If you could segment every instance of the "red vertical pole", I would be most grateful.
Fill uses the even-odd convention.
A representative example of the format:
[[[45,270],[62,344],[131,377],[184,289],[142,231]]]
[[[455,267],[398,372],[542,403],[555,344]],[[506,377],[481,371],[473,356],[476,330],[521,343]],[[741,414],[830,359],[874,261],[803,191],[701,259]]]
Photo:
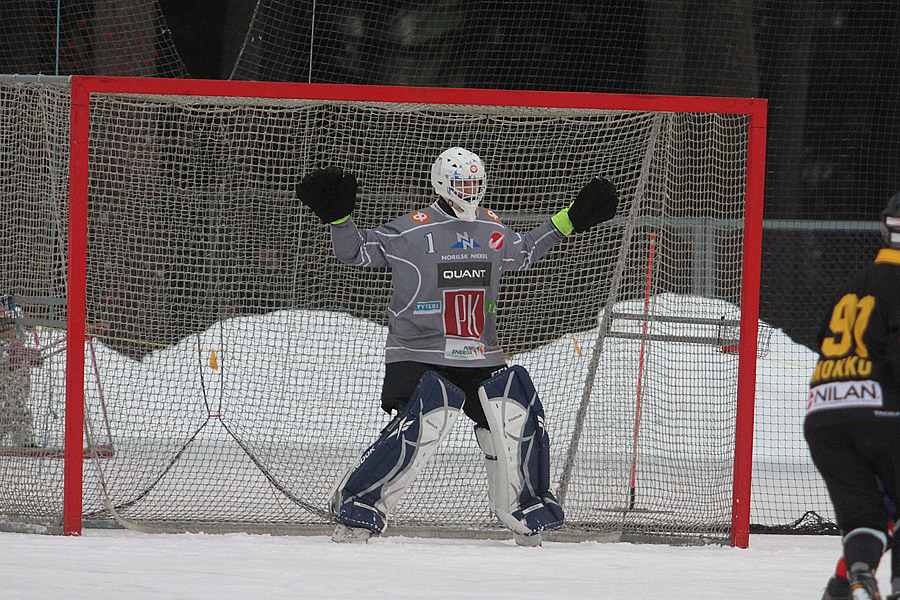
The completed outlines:
[[[86,84],[80,76],[72,76],[71,91],[68,234],[66,384],[63,514],[63,535],[80,535],[82,530],[84,391],[84,350],[85,316],[88,173],[89,94]]]
[[[747,195],[744,222],[741,294],[741,307],[735,445],[732,504],[731,545],[746,549],[749,543],[750,503],[751,487],[758,324],[765,166],[766,116],[766,102],[758,99],[758,109],[750,114],[746,187]]]
[[[642,384],[645,355],[646,336],[648,323],[652,270],[655,245],[655,232],[651,232],[648,262],[646,277],[646,283],[644,307],[644,319],[639,356],[638,374],[636,394],[636,408],[633,432],[633,451],[631,471],[629,501],[629,510],[634,509],[636,500],[636,468],[639,428],[642,406]]]

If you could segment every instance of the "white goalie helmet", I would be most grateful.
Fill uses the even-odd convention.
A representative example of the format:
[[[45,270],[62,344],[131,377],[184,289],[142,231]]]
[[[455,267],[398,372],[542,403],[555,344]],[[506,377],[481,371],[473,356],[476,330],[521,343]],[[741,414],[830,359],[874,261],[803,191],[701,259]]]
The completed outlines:
[[[468,221],[474,221],[477,215],[477,208],[486,193],[486,174],[482,160],[475,154],[460,147],[453,147],[441,153],[433,165],[431,171],[431,181],[436,192],[442,197],[448,200],[459,218]]]

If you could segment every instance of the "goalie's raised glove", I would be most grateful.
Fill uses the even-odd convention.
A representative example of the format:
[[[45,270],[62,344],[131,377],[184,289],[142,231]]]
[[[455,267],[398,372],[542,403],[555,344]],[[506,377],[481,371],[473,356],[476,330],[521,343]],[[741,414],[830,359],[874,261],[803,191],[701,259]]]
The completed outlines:
[[[565,235],[575,232],[583,232],[600,223],[610,220],[615,216],[619,200],[615,184],[602,177],[595,177],[583,187],[570,206],[556,214],[552,219],[557,228]]]
[[[583,232],[600,223],[610,220],[615,216],[618,205],[618,195],[615,185],[607,179],[600,177],[595,177],[584,186],[568,209],[568,214],[575,232]]]
[[[353,174],[345,172],[341,167],[330,166],[323,169],[318,169],[304,176],[296,188],[296,194],[299,200],[311,209],[325,224],[345,221],[350,216],[356,205],[357,181]]]

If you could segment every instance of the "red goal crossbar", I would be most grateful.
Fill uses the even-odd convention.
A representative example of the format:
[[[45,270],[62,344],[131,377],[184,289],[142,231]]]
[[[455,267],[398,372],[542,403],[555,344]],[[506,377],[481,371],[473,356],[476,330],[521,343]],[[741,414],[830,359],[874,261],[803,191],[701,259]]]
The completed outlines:
[[[731,538],[731,545],[745,548],[749,542],[750,493],[761,243],[765,154],[766,100],[758,99],[486,90],[229,81],[77,76],[71,77],[70,152],[70,189],[68,234],[67,329],[70,334],[85,331],[88,177],[90,144],[89,129],[91,94],[98,93],[183,95],[218,97],[238,96],[272,99],[296,99],[443,104],[485,106],[511,106],[669,112],[692,112],[745,115],[750,119],[746,179],[746,201],[743,244],[739,356]],[[85,351],[83,344],[69,343],[67,349],[64,496],[63,503],[63,532],[68,535],[77,535],[81,532],[82,504]]]

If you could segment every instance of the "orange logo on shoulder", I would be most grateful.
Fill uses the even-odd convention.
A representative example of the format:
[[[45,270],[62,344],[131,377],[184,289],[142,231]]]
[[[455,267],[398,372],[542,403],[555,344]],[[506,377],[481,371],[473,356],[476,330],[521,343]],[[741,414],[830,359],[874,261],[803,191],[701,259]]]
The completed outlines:
[[[430,217],[426,212],[422,211],[417,211],[412,213],[410,217],[413,220],[419,223],[425,223],[429,221]]]
[[[485,213],[488,217],[497,222],[501,222],[500,218],[491,210],[486,208]]]

